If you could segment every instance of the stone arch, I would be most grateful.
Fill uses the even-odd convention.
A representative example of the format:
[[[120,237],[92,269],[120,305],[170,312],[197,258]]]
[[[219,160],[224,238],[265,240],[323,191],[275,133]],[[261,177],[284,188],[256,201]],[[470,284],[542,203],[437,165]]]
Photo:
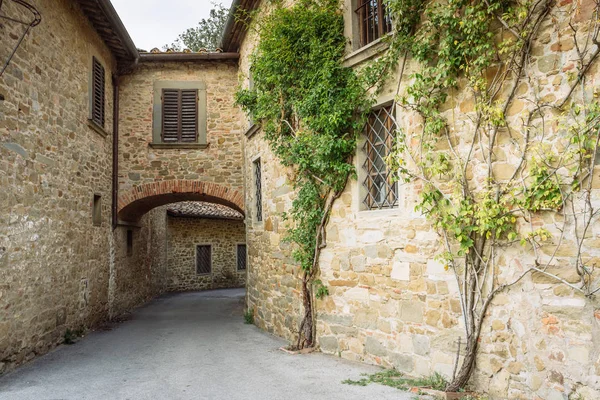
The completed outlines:
[[[121,221],[136,221],[147,212],[156,207],[175,202],[184,201],[205,201],[224,205],[232,208],[244,214],[244,198],[241,192],[216,183],[193,180],[168,180],[142,184],[120,193],[118,200],[118,216]]]

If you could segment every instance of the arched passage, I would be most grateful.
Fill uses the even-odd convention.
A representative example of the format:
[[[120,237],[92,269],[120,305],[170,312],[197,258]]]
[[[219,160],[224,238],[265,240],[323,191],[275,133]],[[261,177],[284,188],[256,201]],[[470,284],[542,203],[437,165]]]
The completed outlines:
[[[244,201],[242,192],[215,183],[192,180],[167,180],[138,185],[120,194],[118,202],[118,216],[120,220],[134,222],[153,208],[171,203],[183,201],[202,201],[220,204],[227,206],[244,213]]]

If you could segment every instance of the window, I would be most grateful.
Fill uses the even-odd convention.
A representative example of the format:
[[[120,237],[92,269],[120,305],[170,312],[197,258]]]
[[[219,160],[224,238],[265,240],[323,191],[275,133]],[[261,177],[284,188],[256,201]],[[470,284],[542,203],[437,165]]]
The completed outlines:
[[[101,211],[102,206],[101,201],[101,195],[96,194],[93,196],[92,215],[92,219],[93,225],[98,226],[100,226],[102,222]]]
[[[127,256],[131,256],[133,253],[133,230],[129,229],[127,231],[126,241],[127,247],[126,253],[127,251]]]
[[[211,245],[196,245],[196,274],[211,274]]]
[[[158,148],[170,148],[174,147],[201,148],[206,147],[207,127],[206,86],[203,82],[195,81],[154,81],[153,110],[153,136],[151,147]]]
[[[358,0],[357,2],[358,6],[355,11],[358,21],[360,47],[364,46],[378,39],[391,31],[392,25],[391,17],[385,4],[385,0]]]
[[[256,207],[256,221],[262,221],[262,191],[261,174],[262,176],[261,167],[261,163],[260,158],[253,162],[254,169],[255,185]]]
[[[240,271],[244,271],[246,270],[247,262],[247,251],[246,244],[238,244],[237,247],[237,270]]]
[[[90,110],[90,119],[100,127],[104,128],[105,120],[105,70],[101,63],[93,56],[92,69],[90,101],[91,105]]]
[[[162,139],[163,143],[172,143],[183,142],[192,143],[197,141],[198,121],[198,91],[194,89],[162,89]]]
[[[366,158],[363,167],[366,176],[363,182],[366,193],[363,202],[368,209],[374,209],[391,208],[396,206],[398,201],[398,196],[397,183],[394,179],[387,166],[386,160],[392,149],[396,131],[396,125],[392,106],[380,108],[371,112],[365,127],[365,133],[366,139],[364,147]]]

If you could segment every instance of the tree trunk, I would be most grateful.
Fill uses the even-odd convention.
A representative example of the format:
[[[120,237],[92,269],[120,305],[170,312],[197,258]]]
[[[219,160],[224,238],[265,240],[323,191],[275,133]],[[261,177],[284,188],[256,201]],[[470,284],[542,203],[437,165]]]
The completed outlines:
[[[310,282],[310,276],[308,272],[305,272],[302,281],[302,295],[304,311],[304,316],[299,329],[297,347],[298,350],[314,346],[313,327],[312,296]]]
[[[474,366],[477,353],[478,335],[472,335],[467,344],[467,347],[465,357],[458,372],[458,373],[451,383],[447,386],[446,391],[451,392],[457,392],[466,386],[469,380]]]

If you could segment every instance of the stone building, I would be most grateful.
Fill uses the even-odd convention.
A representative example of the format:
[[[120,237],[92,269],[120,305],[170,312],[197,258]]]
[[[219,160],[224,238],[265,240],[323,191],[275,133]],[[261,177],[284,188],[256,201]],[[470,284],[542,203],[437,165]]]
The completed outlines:
[[[427,376],[435,372],[452,377],[459,337],[464,337],[464,326],[456,279],[451,271],[434,257],[442,251],[440,236],[415,208],[421,188],[419,182],[388,185],[374,194],[368,187],[367,138],[369,131],[368,125],[358,144],[354,161],[358,179],[350,181],[341,197],[335,202],[327,229],[327,247],[321,251],[319,279],[329,288],[329,295],[316,303],[317,337],[321,351],[353,360],[395,368],[410,375]],[[531,274],[497,296],[487,314],[472,382],[474,388],[497,398],[560,399],[580,395],[585,399],[600,398],[600,303],[542,275]],[[258,326],[293,341],[301,314],[299,271],[292,258],[289,245],[280,241],[286,235],[281,212],[289,209],[294,196],[285,170],[273,155],[259,127],[248,118],[245,128],[246,218],[249,255],[247,301]],[[577,50],[572,39],[573,29],[587,30],[586,25],[594,13],[595,1],[557,3],[533,42],[530,76],[531,85],[519,86],[519,96],[555,101],[570,90],[568,71],[572,69]],[[358,69],[387,50],[386,44],[379,38],[361,30],[359,5],[381,3],[344,0],[342,6],[348,43],[344,64]],[[407,82],[398,87],[398,76],[391,76],[376,100],[372,113],[387,127],[386,134],[394,136],[396,126],[421,129],[416,117],[393,103],[396,92],[405,93]],[[256,30],[240,33],[241,28],[232,21],[225,32],[223,49],[240,53],[239,67],[242,87],[250,85],[251,56],[259,40]],[[504,254],[502,279],[506,280],[533,261],[533,251],[522,248]],[[567,241],[558,250],[559,263],[552,271],[570,283],[580,281],[572,266],[575,244]],[[448,116],[473,111],[473,100],[466,90],[457,94],[456,104],[444,106]],[[519,128],[531,104],[521,99],[507,113],[510,123]],[[500,155],[493,170],[501,176],[510,175],[519,161]],[[266,5],[241,0],[233,3],[239,10],[264,15],[270,10]],[[598,257],[599,232],[595,226],[585,249],[587,258]],[[599,63],[594,62],[588,72],[591,82],[600,78]],[[556,223],[550,216],[534,222],[552,229]],[[408,60],[405,77],[418,70],[418,65]],[[457,130],[469,126],[470,120],[456,121]],[[370,21],[374,26],[386,22],[382,19]]]
[[[0,79],[0,302],[0,374],[62,343],[65,332],[92,328],[168,290],[182,290],[244,286],[244,272],[238,272],[237,254],[241,263],[244,247],[242,155],[239,112],[232,103],[237,79],[237,53],[188,54],[159,54],[139,53],[109,1],[81,0],[34,1],[31,10],[14,1],[1,1],[0,20],[0,57],[5,63],[27,26],[18,21],[33,21],[38,11],[42,21],[27,32]],[[234,220],[172,217],[167,215],[168,204],[186,200],[214,203],[235,216]],[[215,246],[200,274],[188,258],[197,257],[199,243]],[[184,272],[202,279],[183,284]],[[197,235],[184,251],[182,245],[192,235]],[[172,240],[181,236],[181,243]]]
[[[254,312],[256,326],[287,339],[294,339],[301,313],[298,271],[289,244],[282,241],[286,233],[282,216],[295,197],[287,173],[271,152],[259,126],[245,116],[233,103],[236,89],[250,85],[250,57],[260,38],[234,15],[240,10],[268,13],[267,4],[252,0],[235,0],[219,53],[142,53],[137,50],[108,0],[31,0],[43,19],[24,38],[0,81],[0,311],[0,373],[46,352],[61,341],[67,329],[91,328],[166,291],[194,290],[247,285],[247,307]],[[420,188],[416,183],[386,187],[387,192],[374,195],[365,188],[366,133],[357,147],[355,161],[358,180],[352,180],[334,206],[327,232],[328,244],[320,256],[321,279],[331,294],[317,303],[317,339],[322,351],[349,359],[396,368],[410,375],[452,374],[458,337],[464,333],[455,277],[434,258],[440,250],[438,234],[414,208]],[[497,297],[489,311],[472,385],[498,398],[561,399],[576,393],[586,398],[600,398],[600,305],[542,276],[531,275]],[[566,14],[579,24],[593,13],[592,0],[556,4],[555,25],[548,18],[533,44],[532,72],[538,84],[521,88],[523,97],[534,91],[551,101],[569,89],[568,68],[577,50],[567,38]],[[387,50],[381,40],[361,33],[355,0],[342,1],[348,45],[345,65],[356,69]],[[397,90],[393,77],[378,97],[372,112],[388,122],[387,134],[394,135],[394,126],[409,126],[415,121],[392,102]],[[0,21],[0,60],[6,59],[21,35],[22,25]],[[522,250],[505,254],[505,264],[517,269],[531,261],[531,254]],[[24,20],[32,17],[14,2],[2,2],[1,14]],[[468,93],[458,93],[459,102],[446,110],[473,108]],[[598,230],[594,227],[586,252],[598,258]],[[517,125],[528,107],[509,109],[509,120]],[[505,158],[495,164],[498,171],[509,169],[514,160]],[[560,259],[568,264],[572,243],[561,249]],[[589,76],[599,78],[598,62],[590,67]],[[565,268],[556,272],[567,281],[574,279]],[[409,61],[407,72],[418,67]]]

